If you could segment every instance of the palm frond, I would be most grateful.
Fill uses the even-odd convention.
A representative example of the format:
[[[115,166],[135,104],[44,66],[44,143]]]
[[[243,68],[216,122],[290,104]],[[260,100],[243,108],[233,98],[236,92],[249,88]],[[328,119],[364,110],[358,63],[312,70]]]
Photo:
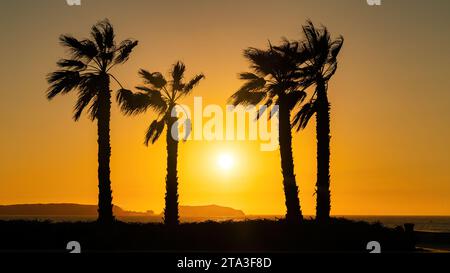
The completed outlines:
[[[290,109],[294,109],[295,107],[303,102],[307,96],[306,92],[302,90],[294,90],[296,91],[289,92],[286,96],[287,99],[289,104]]]
[[[98,56],[101,61],[102,59],[102,65],[103,63],[102,69],[107,69],[107,68],[112,62],[116,54],[116,52],[114,51],[108,51],[104,52],[100,52]]]
[[[246,90],[242,90],[235,93],[230,97],[229,102],[231,102],[234,106],[241,105],[247,106],[248,105],[256,105],[263,101],[266,97],[268,95],[264,92],[251,92]]]
[[[97,92],[99,92],[105,84],[105,79],[102,75],[95,73],[90,72],[92,73],[85,73],[83,74],[79,85],[79,89],[86,92],[93,90]]]
[[[124,40],[120,45],[118,49],[118,53],[114,61],[115,64],[124,63],[128,60],[131,53],[134,48],[138,45],[138,41],[126,40]]]
[[[94,24],[91,29],[91,33],[90,33],[92,38],[95,42],[97,48],[99,52],[104,52],[106,51],[106,47],[104,41],[104,36],[102,32],[101,27],[99,24]]]
[[[239,74],[239,79],[244,80],[253,80],[261,78],[257,75],[253,73],[247,72],[243,72]]]
[[[307,41],[310,46],[310,48],[314,48],[314,46],[313,46],[318,40],[318,34],[315,26],[311,20],[309,19],[308,19],[305,25],[302,26],[303,32]]]
[[[82,75],[82,77],[78,89],[79,89],[78,96],[78,100],[75,106],[74,111],[74,120],[78,120],[80,118],[81,114],[84,109],[89,103],[91,101],[93,102],[91,106],[88,110],[88,112],[90,115],[90,119],[93,120],[97,117],[98,103],[97,99],[98,99],[97,95],[105,84],[105,78],[97,73],[86,73]]]
[[[105,19],[101,21],[92,26],[91,31],[91,36],[95,41],[99,50],[104,51],[115,48],[115,43],[114,41],[115,37],[114,30],[111,24],[108,19]]]
[[[338,66],[337,61],[335,61],[326,67],[325,71],[323,73],[323,78],[326,82],[327,81],[334,75],[336,71]]]
[[[344,39],[341,35],[336,39],[332,41],[330,33],[327,28],[323,26],[317,29],[311,21],[307,21],[307,25],[303,26],[303,30],[306,41],[302,43],[301,49],[308,58],[307,65],[300,68],[304,76],[301,83],[306,87],[314,83],[318,74],[327,82],[334,74],[337,68],[337,56],[342,48]]]
[[[64,94],[69,92],[77,88],[80,84],[82,80],[78,71],[66,70],[60,70],[49,74],[47,77],[47,81],[50,85],[47,91],[47,97],[49,100],[53,98],[59,94]]]
[[[78,70],[82,70],[86,68],[86,64],[83,62],[79,60],[63,59],[62,59],[57,62],[57,65],[62,68],[69,69]]]
[[[275,64],[277,65],[279,70],[283,72],[283,74],[290,76],[291,74],[296,72],[297,67],[301,66],[306,59],[303,53],[300,49],[300,43],[295,41],[292,42],[286,39],[285,38],[281,45],[276,46],[272,46],[271,49],[275,54],[274,55]]]
[[[259,120],[262,116],[268,109],[274,105],[276,105],[278,100],[275,98],[268,98],[264,104],[258,110],[255,121]],[[268,119],[272,118],[271,117],[271,115],[268,115]]]
[[[163,131],[165,126],[165,122],[164,119],[160,119],[162,120],[154,120],[150,125],[147,130],[145,137],[145,141],[144,142],[147,147],[150,141],[151,141],[152,144],[160,137]]]
[[[81,116],[81,115],[84,110],[94,98],[95,101],[97,93],[93,90],[82,91],[80,90],[78,94],[78,98],[74,108],[74,113],[73,120],[78,121]],[[91,112],[90,114],[92,121],[96,116],[96,109],[92,112],[91,113],[92,107],[89,112]]]
[[[97,118],[98,114],[99,104],[98,96],[94,96],[96,97],[93,97],[91,105],[88,110],[89,116],[89,118],[93,121]]]
[[[146,111],[150,105],[150,97],[146,94],[140,92],[138,93],[133,93],[132,91],[125,89],[121,89],[117,91],[116,99],[119,104],[121,109],[124,114],[129,115],[142,113]]]
[[[92,41],[88,40],[84,40],[80,41],[73,37],[74,36],[66,35],[61,35],[59,39],[60,39],[61,44],[69,49],[71,53],[73,58],[77,60],[84,58],[90,60],[97,56],[98,52],[96,46]]]
[[[150,107],[159,113],[163,113],[167,109],[167,105],[162,97],[160,92],[156,90],[148,90],[144,92],[146,93],[140,92],[134,93],[129,90],[123,89],[118,90],[116,98],[121,108],[122,112],[128,115],[135,114],[143,113]]]
[[[149,96],[149,103],[150,107],[160,114],[164,114],[165,112],[168,108],[168,104],[163,97],[160,91],[156,90],[150,90],[152,91],[147,91],[147,95]]]
[[[332,42],[330,46],[331,47],[330,51],[332,58],[337,58],[337,56],[342,48],[342,47],[344,43],[344,38],[341,34],[337,39]]]
[[[144,91],[148,93],[155,92],[159,92],[158,90],[146,87],[147,86],[136,86],[135,88],[139,90]]]
[[[304,63],[306,59],[305,55],[301,50],[301,45],[297,42],[291,42],[285,39],[282,43],[274,46],[269,43],[269,49],[264,50],[253,48],[249,48],[244,51],[244,56],[251,62],[250,66],[254,73],[246,72],[239,74],[239,78],[246,81],[242,87],[229,99],[234,105],[241,104],[256,104],[261,103],[264,99],[268,98],[272,99],[277,96],[281,96],[298,89],[301,85],[304,75],[304,71],[300,68],[305,67]]]
[[[174,64],[171,72],[172,78],[172,86],[173,90],[178,91],[182,90],[184,86],[183,85],[182,81],[184,77],[185,68],[186,68],[184,64],[181,62],[179,61]]]
[[[292,127],[297,127],[296,130],[298,131],[302,129],[305,129],[309,122],[311,118],[316,112],[317,107],[316,104],[316,100],[312,100],[307,103],[303,105],[301,109],[295,114],[293,119],[292,122]]]
[[[316,44],[316,50],[315,48],[316,56],[315,61],[317,65],[322,67],[326,65],[327,64],[330,57],[330,52],[331,46],[330,48],[331,40],[330,35],[326,27],[323,27],[322,30],[318,30],[318,33],[319,39]]]
[[[143,78],[145,83],[148,84],[152,85],[154,88],[158,89],[162,88],[166,86],[167,82],[163,75],[161,73],[157,72],[155,72],[151,73],[146,70],[142,69],[139,70],[139,75]]]
[[[249,92],[256,91],[263,89],[266,84],[266,80],[263,78],[259,78],[259,77],[251,80],[247,80],[244,84],[237,92],[245,91]]]
[[[185,85],[182,91],[185,94],[183,95],[188,95],[193,89],[194,87],[198,85],[201,80],[205,78],[206,77],[202,74],[200,74],[195,76],[186,84]]]
[[[109,21],[108,19],[104,19],[98,24],[101,26],[104,38],[104,42],[107,49],[109,49],[113,50],[115,47],[115,36],[114,29],[112,25]]]
[[[232,95],[229,100],[235,106],[240,104],[245,105],[255,105],[259,103],[266,98],[267,94],[264,89],[266,84],[266,80],[261,77],[251,77],[250,74],[252,73],[241,73],[241,76],[252,78],[252,79],[246,81],[241,88]]]
[[[248,60],[250,61],[250,67],[257,73],[261,75],[259,76],[266,76],[273,73],[273,60],[271,55],[269,51],[267,51],[255,48],[249,48],[245,50],[244,51],[244,57]]]

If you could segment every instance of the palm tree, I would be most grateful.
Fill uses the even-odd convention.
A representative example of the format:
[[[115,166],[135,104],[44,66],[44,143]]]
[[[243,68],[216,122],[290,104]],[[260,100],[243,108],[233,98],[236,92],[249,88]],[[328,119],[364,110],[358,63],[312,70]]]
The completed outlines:
[[[279,129],[279,140],[281,163],[286,209],[286,220],[289,222],[297,222],[303,219],[300,205],[298,188],[294,172],[294,163],[293,163],[291,126],[290,119],[292,110],[302,102],[306,95],[304,91],[300,89],[300,85],[301,71],[298,67],[299,58],[298,49],[299,45],[285,40],[281,46],[275,47],[269,44],[269,48],[266,50],[251,48],[244,50],[244,56],[250,63],[251,72],[245,72],[239,74],[240,79],[245,81],[241,88],[233,94],[230,100],[234,105],[250,105],[263,104],[268,107],[278,105]]]
[[[114,29],[106,18],[92,27],[89,39],[79,40],[69,35],[63,35],[59,38],[62,45],[70,50],[70,59],[61,59],[57,64],[60,69],[48,75],[47,80],[50,86],[47,92],[47,97],[50,101],[57,95],[77,91],[78,99],[74,108],[74,120],[77,121],[86,107],[92,121],[97,119],[98,147],[98,186],[99,190],[98,201],[98,221],[102,223],[112,223],[114,219],[112,208],[112,196],[110,176],[110,158],[111,154],[110,139],[110,115],[111,101],[110,78],[117,80],[110,72],[116,65],[125,63],[138,42],[128,39],[116,45]]]
[[[191,93],[194,87],[204,78],[203,74],[196,75],[185,84],[184,79],[185,65],[181,62],[177,62],[171,69],[171,80],[168,82],[161,73],[157,72],[152,73],[142,69],[138,72],[147,86],[138,86],[139,92],[134,93],[129,90],[121,89],[117,94],[117,99],[124,114],[129,115],[142,113],[151,107],[158,115],[157,119],[152,121],[145,135],[145,145],[149,145],[150,140],[153,144],[160,136],[166,126],[167,128],[166,136],[167,154],[167,165],[166,188],[164,216],[164,223],[169,226],[173,226],[179,224],[178,203],[178,185],[177,168],[178,146],[178,139],[177,130],[173,131],[177,126],[177,118],[172,116],[172,112],[176,106],[179,99]]]
[[[317,156],[317,171],[316,192],[317,196],[316,215],[316,219],[320,221],[329,219],[331,206],[330,193],[330,106],[327,94],[328,86],[329,81],[336,71],[338,62],[337,57],[343,45],[344,39],[340,36],[334,40],[331,39],[330,34],[326,27],[316,28],[310,20],[303,28],[305,39],[301,45],[300,50],[303,56],[307,59],[303,64],[301,69],[304,73],[304,78],[303,82],[304,86],[315,85],[315,90],[309,102],[304,104],[302,108],[295,116],[292,124],[297,126],[297,130],[302,129],[306,127],[311,117],[315,114],[316,120]]]

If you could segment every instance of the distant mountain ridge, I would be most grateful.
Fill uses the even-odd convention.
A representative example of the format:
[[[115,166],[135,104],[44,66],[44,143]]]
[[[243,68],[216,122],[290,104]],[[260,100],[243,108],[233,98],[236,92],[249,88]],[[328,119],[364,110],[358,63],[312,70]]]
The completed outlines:
[[[51,203],[49,204],[27,204],[5,205],[0,205],[0,216],[45,216],[97,216],[97,205],[86,205],[71,203]],[[180,217],[198,217],[205,218],[230,217],[241,218],[246,216],[243,211],[216,205],[207,205],[205,206],[180,206],[179,211]],[[137,216],[162,216],[157,214],[150,210],[143,212],[127,211],[115,205],[113,208],[114,215],[118,217]]]
[[[224,207],[216,205],[207,205],[205,206],[179,206],[179,213],[180,217],[215,217],[213,218],[228,217],[241,218],[245,217],[244,211],[234,209],[229,207]]]

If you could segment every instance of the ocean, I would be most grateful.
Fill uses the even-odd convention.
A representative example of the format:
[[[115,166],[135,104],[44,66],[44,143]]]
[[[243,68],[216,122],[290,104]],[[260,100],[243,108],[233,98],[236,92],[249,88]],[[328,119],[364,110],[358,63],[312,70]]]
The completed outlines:
[[[353,216],[344,216],[335,216],[357,221],[364,221],[372,223],[380,222],[387,227],[391,227],[402,226],[406,223],[413,223],[415,231],[441,232],[450,233],[450,216]],[[94,221],[96,217],[82,216],[35,216],[37,215],[29,216],[19,215],[21,216],[0,216],[0,220],[48,220],[56,222],[71,221]],[[181,218],[181,222],[199,222],[207,220],[218,221],[234,220],[239,221],[247,219],[251,220],[258,219],[280,219],[282,216],[272,215],[251,215],[244,218],[229,218],[225,217],[209,218],[199,217]],[[150,217],[138,216],[134,216],[118,217],[118,220],[126,222],[140,222],[144,223],[157,222],[161,222],[162,220],[160,216],[155,215]],[[312,218],[312,216],[305,216],[306,219]]]

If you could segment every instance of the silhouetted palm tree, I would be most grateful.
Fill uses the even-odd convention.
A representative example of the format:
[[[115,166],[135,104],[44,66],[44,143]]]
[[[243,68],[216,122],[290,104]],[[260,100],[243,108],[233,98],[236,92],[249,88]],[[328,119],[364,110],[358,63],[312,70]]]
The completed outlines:
[[[304,91],[300,89],[301,70],[299,70],[298,62],[300,60],[298,52],[298,43],[292,43],[288,41],[284,41],[282,45],[277,47],[270,45],[268,49],[264,50],[253,48],[249,48],[244,51],[244,56],[250,63],[251,72],[240,73],[240,78],[246,82],[243,85],[229,100],[235,105],[255,105],[261,103],[267,106],[279,105],[279,109],[278,113],[279,117],[279,139],[281,162],[286,209],[286,221],[293,222],[299,221],[303,218],[300,206],[298,187],[296,181],[294,170],[292,147],[291,123],[290,122],[291,112],[297,105],[303,101],[306,95]]]
[[[143,113],[150,108],[154,110],[158,114],[158,118],[152,121],[145,136],[145,143],[148,147],[150,140],[153,144],[160,136],[166,126],[167,128],[166,136],[167,154],[167,168],[164,219],[165,224],[172,226],[179,224],[178,205],[178,185],[177,168],[178,146],[178,139],[177,130],[172,129],[176,127],[177,117],[172,117],[171,113],[176,106],[179,99],[191,93],[194,87],[204,78],[203,74],[196,75],[188,82],[184,83],[185,64],[178,62],[172,66],[171,77],[169,83],[160,72],[151,73],[142,69],[138,72],[143,79],[146,86],[141,86],[135,87],[141,91],[133,94],[130,90],[122,89],[117,93],[117,99],[121,106],[121,110],[127,115]]]
[[[92,120],[97,120],[98,132],[98,186],[99,190],[98,207],[98,221],[104,223],[111,223],[114,219],[112,208],[112,196],[110,176],[110,158],[111,154],[110,139],[110,113],[111,103],[110,78],[116,79],[111,73],[112,68],[127,61],[131,52],[139,42],[127,39],[116,45],[114,30],[109,21],[105,19],[92,27],[89,39],[80,40],[68,35],[61,35],[60,40],[61,44],[70,50],[70,58],[60,60],[57,64],[60,69],[48,75],[47,80],[50,85],[46,96],[50,100],[59,94],[65,94],[71,91],[78,91],[78,99],[74,109],[74,120],[77,122],[86,106]]]
[[[315,113],[316,121],[317,153],[317,171],[316,192],[317,196],[316,215],[316,220],[325,220],[329,219],[331,206],[330,199],[330,137],[330,106],[327,94],[328,82],[335,73],[337,69],[337,57],[342,47],[344,40],[340,35],[336,40],[332,40],[326,27],[316,28],[311,21],[308,21],[303,30],[306,40],[301,43],[300,53],[308,59],[303,64],[301,68],[304,73],[303,85],[308,86],[314,84],[316,89],[309,102],[305,104],[299,112],[294,117],[293,124],[298,126],[297,130],[305,128],[311,118]]]

